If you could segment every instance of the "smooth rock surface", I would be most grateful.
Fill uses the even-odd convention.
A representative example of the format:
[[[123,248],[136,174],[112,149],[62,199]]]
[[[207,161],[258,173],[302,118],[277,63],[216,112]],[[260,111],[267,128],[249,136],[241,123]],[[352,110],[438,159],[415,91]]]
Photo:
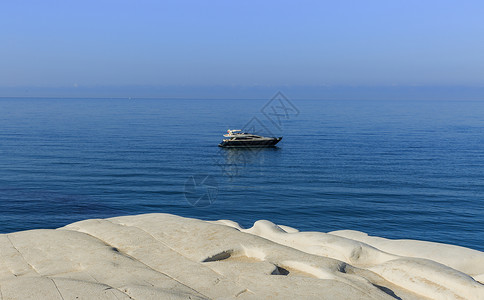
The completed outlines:
[[[391,240],[370,236],[358,231],[314,232],[301,232],[288,226],[278,226],[268,221],[257,221],[251,229],[243,229],[235,222],[224,220],[210,222],[164,214],[143,215],[81,221],[56,230],[34,230],[0,235],[0,300],[11,299],[484,299],[484,253],[466,248],[429,242],[406,240]]]

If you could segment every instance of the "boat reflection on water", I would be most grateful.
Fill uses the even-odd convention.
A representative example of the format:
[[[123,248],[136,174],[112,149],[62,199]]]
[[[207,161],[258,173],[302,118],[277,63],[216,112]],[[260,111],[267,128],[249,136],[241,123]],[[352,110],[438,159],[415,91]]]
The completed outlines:
[[[222,147],[219,152],[223,159],[223,173],[230,177],[239,176],[247,168],[251,168],[251,172],[255,172],[257,173],[264,172],[265,167],[264,167],[267,154],[280,151],[282,149],[274,145],[281,139],[276,137],[277,141],[273,145],[269,146],[240,146],[234,147],[218,146]],[[273,160],[269,158],[269,160]]]

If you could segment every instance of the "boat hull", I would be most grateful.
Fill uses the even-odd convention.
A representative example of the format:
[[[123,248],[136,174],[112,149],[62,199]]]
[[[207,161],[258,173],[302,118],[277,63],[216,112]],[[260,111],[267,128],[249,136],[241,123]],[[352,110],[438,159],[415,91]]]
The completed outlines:
[[[228,148],[252,148],[269,147],[273,147],[283,138],[281,137],[277,138],[272,138],[270,139],[246,141],[242,140],[232,140],[224,141],[218,145],[219,147]]]

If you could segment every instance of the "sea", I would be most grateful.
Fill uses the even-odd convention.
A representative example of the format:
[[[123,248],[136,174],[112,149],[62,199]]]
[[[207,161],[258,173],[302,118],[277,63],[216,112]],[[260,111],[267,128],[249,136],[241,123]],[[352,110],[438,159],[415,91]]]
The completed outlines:
[[[384,238],[424,240],[457,245],[484,251],[484,102],[466,101],[302,100],[278,93],[272,97],[257,100],[211,99],[140,99],[0,98],[0,233],[46,228],[58,228],[79,220],[151,213],[167,213],[206,220],[230,219],[247,228],[260,218],[306,231],[356,230]],[[276,148],[250,149],[229,149],[217,147],[228,129],[239,129],[263,135],[284,137]]]

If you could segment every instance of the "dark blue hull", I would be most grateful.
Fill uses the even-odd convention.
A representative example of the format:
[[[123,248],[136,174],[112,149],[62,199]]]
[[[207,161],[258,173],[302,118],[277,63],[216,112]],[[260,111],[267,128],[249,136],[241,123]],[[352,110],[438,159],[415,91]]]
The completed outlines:
[[[251,147],[249,148],[258,147],[273,147],[283,138],[281,137],[277,138],[273,138],[268,140],[258,141],[236,140],[223,141],[223,142],[218,145],[219,147],[232,148],[230,147],[236,148]]]

